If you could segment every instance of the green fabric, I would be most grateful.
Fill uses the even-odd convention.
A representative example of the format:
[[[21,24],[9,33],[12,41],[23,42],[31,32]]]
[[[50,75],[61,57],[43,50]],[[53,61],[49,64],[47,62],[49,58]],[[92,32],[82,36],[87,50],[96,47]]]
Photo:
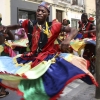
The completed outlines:
[[[47,71],[50,66],[52,61],[50,60],[46,61],[43,61],[36,66],[31,69],[28,71],[24,73],[27,77],[29,79],[36,79],[40,77]],[[23,72],[21,68],[20,73],[22,71]],[[24,71],[24,68],[23,69]]]
[[[24,99],[27,100],[49,100],[50,99],[46,93],[44,87],[43,82],[41,77],[35,80],[21,80],[21,81],[18,87],[20,88],[18,89],[24,93]]]

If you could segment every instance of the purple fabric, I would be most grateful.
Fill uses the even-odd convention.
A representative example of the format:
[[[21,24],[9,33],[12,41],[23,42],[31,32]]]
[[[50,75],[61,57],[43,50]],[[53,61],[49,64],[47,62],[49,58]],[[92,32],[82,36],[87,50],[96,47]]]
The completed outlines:
[[[77,36],[73,39],[82,39],[83,35],[81,34],[77,34]]]
[[[39,6],[43,6],[44,7],[50,12],[50,4],[46,2],[42,2]]]

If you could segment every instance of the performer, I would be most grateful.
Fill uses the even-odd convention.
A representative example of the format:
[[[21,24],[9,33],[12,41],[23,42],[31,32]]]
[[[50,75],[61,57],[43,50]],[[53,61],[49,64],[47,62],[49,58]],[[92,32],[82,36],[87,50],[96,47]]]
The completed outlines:
[[[93,44],[96,43],[96,28],[93,22],[94,22],[94,18],[92,17],[91,17],[88,19],[87,13],[83,13],[81,17],[81,21],[79,21],[79,33],[75,38],[75,39],[79,38],[77,39],[83,39],[88,42],[89,41],[93,41],[88,43],[84,46],[82,46],[84,47],[79,50],[82,51],[78,54],[80,55],[84,58],[88,60],[90,63],[90,69],[91,73],[93,73],[94,75],[95,71],[95,64],[92,62],[95,62],[95,50],[96,46]]]
[[[68,36],[68,33],[64,32],[61,32],[59,35],[58,40],[59,44],[60,43]],[[62,25],[65,26],[67,26],[68,27],[70,23],[70,21],[66,19],[63,19]]]
[[[0,56],[7,56],[14,57],[16,55],[10,46],[9,44],[8,46],[7,40],[14,40],[14,36],[9,29],[8,31],[7,29],[7,33],[1,32],[0,33]],[[0,98],[2,98],[8,95],[9,93],[9,92],[5,90],[7,89],[1,86],[0,87]],[[0,13],[0,27],[2,25],[1,20],[2,22],[2,16]],[[6,41],[5,42],[5,40],[6,40]]]
[[[82,33],[83,33],[83,38],[92,38],[96,36],[96,33],[95,35],[96,31],[96,27],[93,25],[94,24],[88,21],[88,17],[86,13],[83,13],[81,17],[81,22],[79,22],[79,32]]]
[[[29,43],[31,51],[17,56],[13,58],[9,57],[0,57],[0,62],[1,62],[3,66],[0,66],[0,70],[1,72],[0,76],[1,80],[1,85],[18,90],[19,89],[22,93],[23,91],[23,96],[25,100],[47,100],[51,99],[52,100],[56,100],[66,85],[78,78],[82,79],[84,81],[89,84],[93,84],[97,85],[96,81],[92,75],[88,70],[88,64],[86,60],[82,58],[72,55],[73,54],[62,53],[60,52],[65,52],[66,50],[69,46],[70,41],[76,36],[78,32],[76,29],[69,27],[64,27],[61,23],[57,21],[53,21],[51,27],[49,27],[46,21],[46,20],[50,13],[49,4],[45,2],[42,2],[38,7],[36,14],[37,14],[37,20],[33,22],[33,26],[31,22],[32,29],[31,27],[29,30],[29,25],[30,21],[28,20],[24,21],[21,26],[19,25],[0,27],[1,30],[5,30],[6,32],[5,28],[14,30],[15,29],[22,27],[24,28],[27,34],[29,39]],[[61,50],[59,53],[58,51],[54,49],[54,42],[57,38],[59,34],[62,31],[69,33],[68,32],[70,33],[68,37],[61,43]],[[32,35],[31,32],[31,28],[32,30]],[[6,60],[6,63],[3,62]],[[30,30],[30,35],[29,33]]]

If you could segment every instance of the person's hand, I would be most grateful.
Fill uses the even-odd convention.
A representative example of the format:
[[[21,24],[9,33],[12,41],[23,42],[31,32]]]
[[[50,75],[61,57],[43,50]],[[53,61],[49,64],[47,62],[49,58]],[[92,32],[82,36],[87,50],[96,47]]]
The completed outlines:
[[[70,40],[71,39],[67,38],[63,41],[62,40],[61,47],[61,52],[69,52],[70,50]]]
[[[82,31],[83,34],[88,33],[88,31]]]
[[[4,33],[8,33],[6,32],[8,31],[6,26],[0,26],[0,31]]]

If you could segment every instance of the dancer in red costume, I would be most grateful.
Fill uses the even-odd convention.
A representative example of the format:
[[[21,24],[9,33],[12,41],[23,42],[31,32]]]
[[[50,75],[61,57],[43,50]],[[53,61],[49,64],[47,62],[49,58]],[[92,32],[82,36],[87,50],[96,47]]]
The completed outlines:
[[[47,2],[43,2],[38,6],[37,13],[37,20],[31,23],[29,20],[24,21],[21,25],[16,25],[10,26],[0,27],[1,30],[9,29],[13,30],[18,28],[23,27],[28,35],[29,41],[30,52],[27,52],[21,55],[19,55],[13,58],[9,57],[2,57],[1,56],[0,61],[3,65],[4,66],[0,66],[0,71],[1,71],[0,75],[1,81],[1,85],[18,90],[22,91],[23,92],[23,96],[25,100],[50,100],[48,99],[56,100],[66,85],[73,81],[74,80],[79,78],[85,82],[89,84],[93,84],[97,85],[96,81],[92,75],[88,70],[88,64],[86,60],[82,58],[72,55],[73,54],[64,53],[69,46],[71,40],[76,36],[78,32],[76,29],[69,27],[64,27],[61,23],[57,21],[53,21],[51,26],[48,26],[48,24],[46,21],[47,17],[49,16],[50,12],[49,8],[50,6]],[[60,35],[58,34],[62,31],[69,33],[68,32],[70,33],[68,38],[65,39],[61,44],[61,49],[59,53],[54,47],[54,42],[57,38]],[[4,63],[4,61],[5,60],[8,62]],[[30,23],[30,28],[29,26]]]

